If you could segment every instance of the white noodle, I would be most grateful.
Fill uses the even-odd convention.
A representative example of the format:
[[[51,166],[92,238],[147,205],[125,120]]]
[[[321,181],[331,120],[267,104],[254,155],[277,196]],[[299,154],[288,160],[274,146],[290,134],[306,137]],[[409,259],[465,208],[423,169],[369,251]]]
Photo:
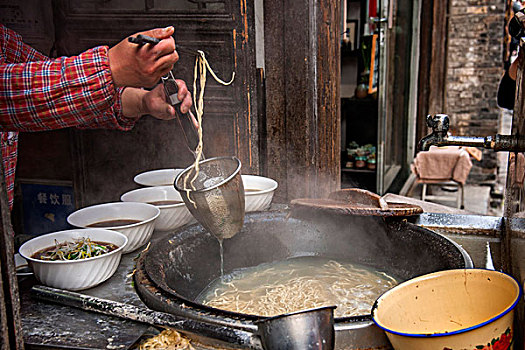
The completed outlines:
[[[209,306],[230,311],[263,316],[271,316],[323,306],[337,305],[335,312],[336,317],[363,315],[370,313],[372,304],[378,296],[398,283],[395,279],[383,272],[369,270],[349,263],[343,264],[332,260],[316,265],[308,263],[301,266],[299,259],[292,259],[287,262],[277,262],[278,268],[255,268],[235,276],[232,281],[212,286],[210,291],[204,295],[204,303]]]
[[[199,139],[198,144],[195,150],[195,160],[194,164],[195,174],[190,180],[190,186],[187,186],[187,182],[190,176],[190,171],[184,178],[183,186],[186,191],[187,198],[196,208],[196,204],[189,196],[191,189],[195,190],[194,182],[198,175],[199,171],[199,162],[202,158],[203,142],[203,136],[202,120],[204,105],[204,94],[206,82],[207,71],[209,71],[213,78],[219,83],[226,86],[231,84],[234,80],[235,76],[235,72],[232,73],[232,77],[230,81],[226,82],[219,78],[217,76],[209,64],[203,51],[198,50],[199,55],[196,58],[194,69],[193,92],[193,98],[195,102],[195,108],[197,121],[199,126],[198,131],[198,137]],[[197,76],[199,76],[199,81],[200,87],[197,99]]]

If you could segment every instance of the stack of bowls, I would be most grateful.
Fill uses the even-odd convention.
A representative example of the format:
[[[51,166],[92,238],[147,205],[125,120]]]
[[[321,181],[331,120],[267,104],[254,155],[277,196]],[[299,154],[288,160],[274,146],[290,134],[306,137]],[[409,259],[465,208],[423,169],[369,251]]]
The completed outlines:
[[[175,178],[185,169],[177,168],[173,169],[163,169],[147,171],[139,174],[134,177],[134,182],[140,185],[145,186],[173,186]]]
[[[270,208],[274,193],[278,186],[278,184],[275,180],[265,177],[253,175],[241,175],[245,192],[245,211],[248,212],[268,210]],[[134,181],[138,184],[144,186],[173,186],[175,179],[179,173],[185,169],[160,169],[145,172],[137,175],[134,177]],[[130,200],[128,196],[127,200]]]
[[[270,208],[274,193],[278,186],[277,182],[275,180],[265,177],[253,175],[241,175],[245,193],[245,211],[248,212],[268,210]]]
[[[129,191],[121,196],[121,201],[126,202],[137,202],[148,203],[156,206],[160,211],[159,216],[155,222],[155,231],[170,231],[182,226],[193,221],[193,217],[184,203],[179,192],[172,186],[156,186],[154,187],[147,187]]]

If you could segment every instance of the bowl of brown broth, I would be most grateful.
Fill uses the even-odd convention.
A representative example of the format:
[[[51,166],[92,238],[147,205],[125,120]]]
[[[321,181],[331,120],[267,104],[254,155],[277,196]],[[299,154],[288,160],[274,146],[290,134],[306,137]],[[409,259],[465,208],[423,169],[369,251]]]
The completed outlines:
[[[191,222],[194,220],[192,215],[183,201],[179,192],[172,186],[156,186],[154,187],[147,187],[134,190],[124,193],[120,199],[124,202],[141,202],[151,204],[159,208],[160,212],[159,216],[155,222],[155,231],[168,231],[173,230]]]
[[[245,193],[245,212],[262,211],[270,208],[274,193],[278,186],[278,183],[274,180],[266,177],[253,175],[241,175]]]
[[[24,243],[19,250],[20,255],[27,261],[37,279],[43,284],[57,288],[73,290],[81,290],[93,287],[109,279],[115,272],[120,262],[122,253],[128,241],[126,236],[118,232],[94,228],[92,229],[74,229],[55,232],[38,236]]]
[[[274,193],[278,186],[278,183],[274,180],[270,178],[256,175],[241,175],[245,193],[245,212],[262,211],[270,208]],[[160,169],[147,171],[139,174],[134,177],[134,182],[140,185],[145,186],[154,187],[173,186],[175,179],[179,173],[185,169],[174,168],[172,169]]]
[[[82,228],[100,228],[117,231],[125,235],[128,239],[128,243],[122,253],[128,253],[134,251],[148,242],[153,234],[156,220],[160,214],[160,209],[151,204],[135,202],[112,202],[85,207],[74,212],[67,217],[68,223],[74,226]]]

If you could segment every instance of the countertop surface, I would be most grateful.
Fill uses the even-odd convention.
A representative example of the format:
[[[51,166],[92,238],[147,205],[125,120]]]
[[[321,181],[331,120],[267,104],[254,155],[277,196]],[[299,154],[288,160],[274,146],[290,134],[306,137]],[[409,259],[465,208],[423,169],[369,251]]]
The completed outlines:
[[[21,299],[21,311],[24,339],[27,348],[31,348],[90,349],[128,349],[149,329],[149,325],[60,305],[36,300],[31,297],[31,287],[38,283],[34,277],[23,277],[19,279]],[[78,292],[80,293],[139,306],[145,306],[139,298],[131,283],[132,279],[130,275],[134,268],[134,259],[143,248],[136,251],[123,255],[120,265],[114,275],[108,280],[96,287]]]

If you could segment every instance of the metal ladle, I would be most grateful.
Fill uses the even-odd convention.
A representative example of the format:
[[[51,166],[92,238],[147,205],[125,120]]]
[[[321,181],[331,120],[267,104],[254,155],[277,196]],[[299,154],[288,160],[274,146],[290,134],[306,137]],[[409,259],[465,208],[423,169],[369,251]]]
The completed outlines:
[[[176,177],[174,185],[179,192],[188,209],[202,226],[220,240],[232,237],[240,231],[244,223],[245,209],[245,199],[243,183],[240,172],[241,166],[240,160],[233,156],[211,158],[200,162],[197,177],[194,164],[184,170]]]
[[[262,345],[265,350],[330,350],[334,349],[335,340],[334,319],[334,313],[335,306],[328,306],[280,315],[263,320],[258,322],[258,334],[261,339]]]

